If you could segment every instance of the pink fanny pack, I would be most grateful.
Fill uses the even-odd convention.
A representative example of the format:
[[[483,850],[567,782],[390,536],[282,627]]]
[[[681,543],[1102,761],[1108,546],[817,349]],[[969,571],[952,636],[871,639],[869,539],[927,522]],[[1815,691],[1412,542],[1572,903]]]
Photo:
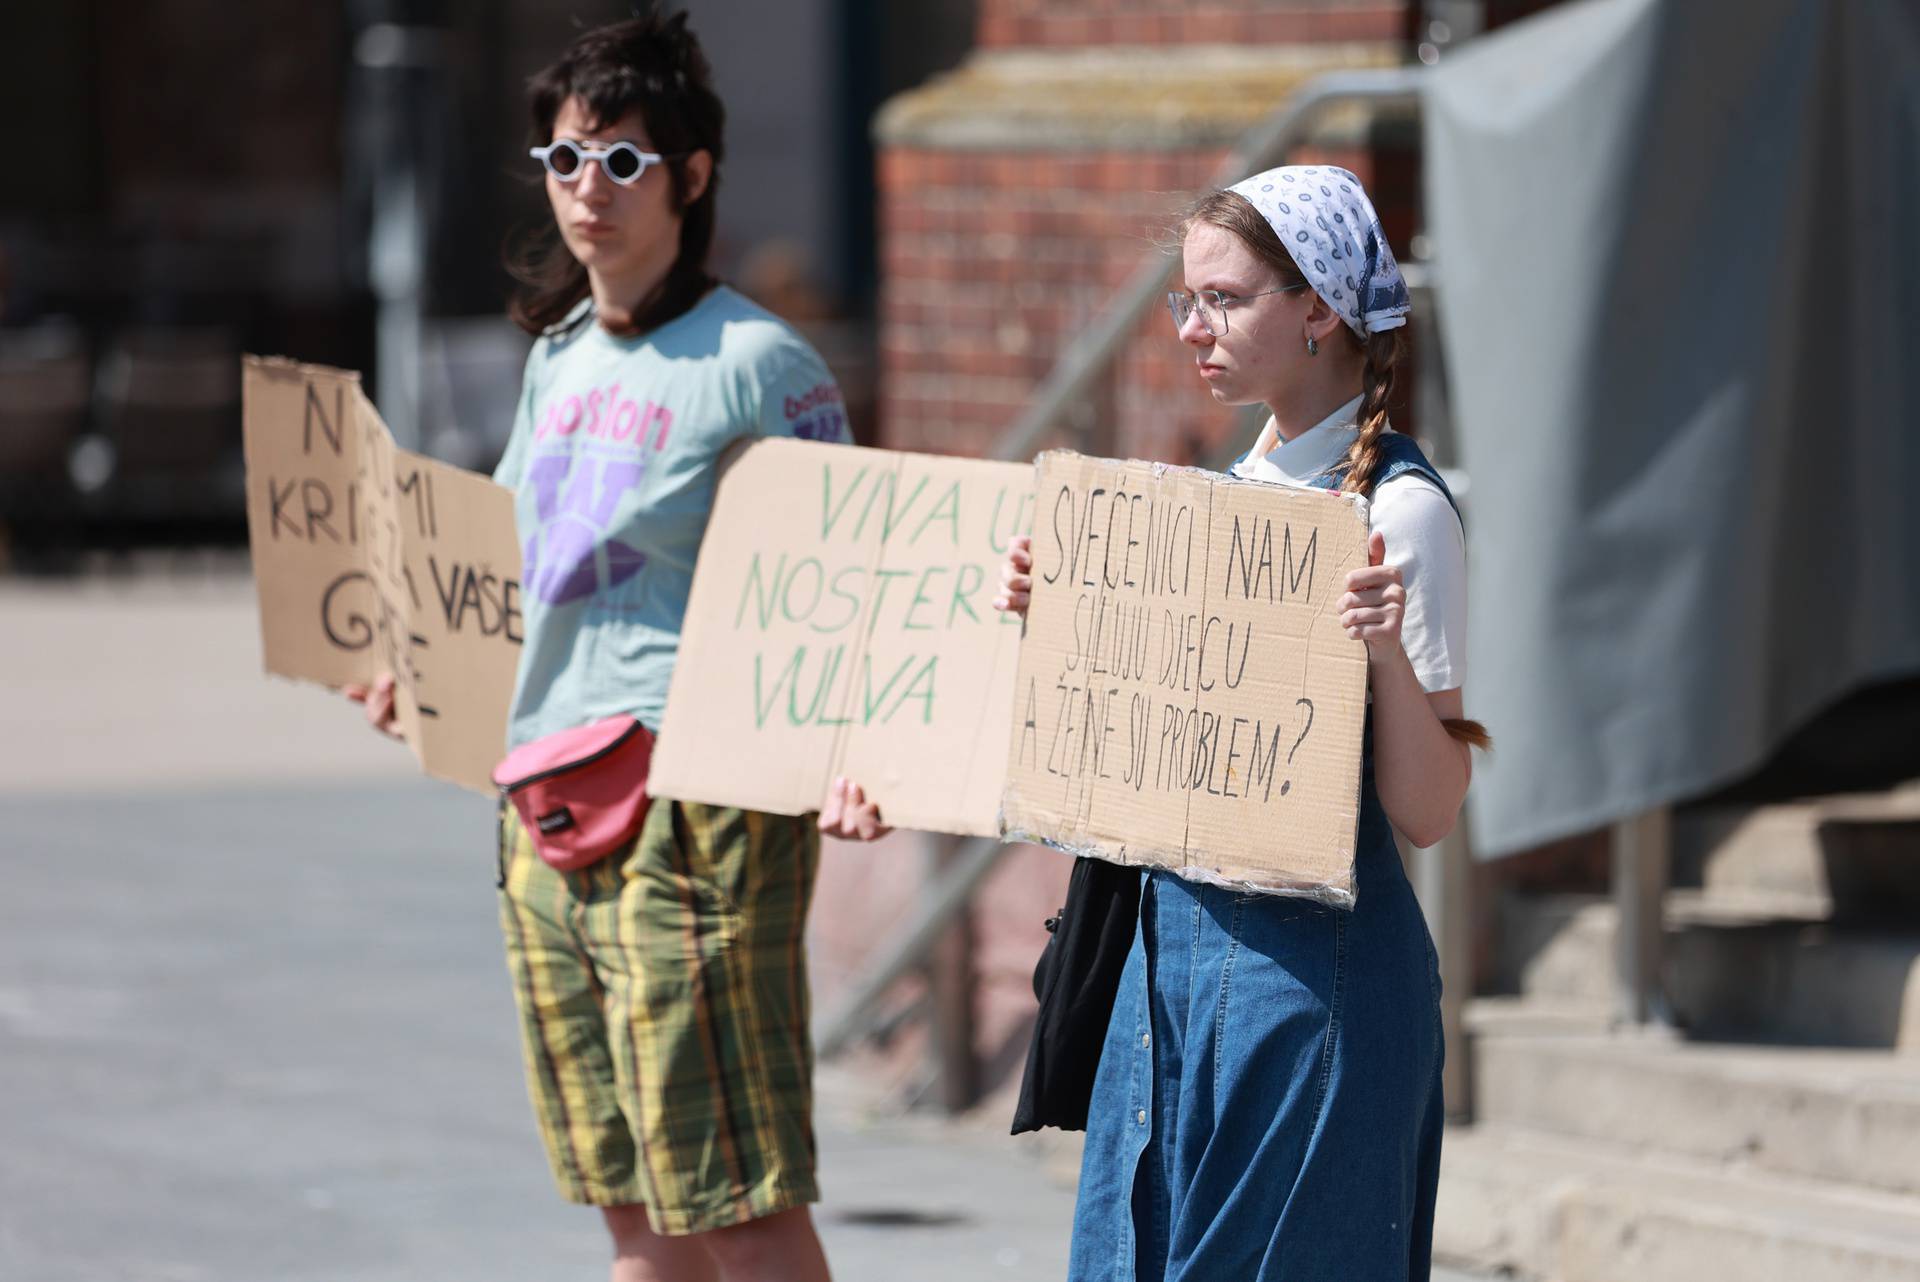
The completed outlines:
[[[550,866],[563,871],[577,870],[604,858],[632,840],[640,830],[650,803],[646,785],[654,737],[635,717],[622,715],[546,736],[516,748],[493,770],[491,779],[514,805],[538,853]]]

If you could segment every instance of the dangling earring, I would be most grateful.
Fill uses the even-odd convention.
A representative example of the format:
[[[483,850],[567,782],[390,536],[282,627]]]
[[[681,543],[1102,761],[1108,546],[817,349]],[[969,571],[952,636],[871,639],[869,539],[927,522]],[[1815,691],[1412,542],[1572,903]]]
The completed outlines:
[[[1318,344],[1316,339],[1313,335],[1309,334],[1306,339],[1306,349],[1310,357],[1317,356],[1318,350]]]

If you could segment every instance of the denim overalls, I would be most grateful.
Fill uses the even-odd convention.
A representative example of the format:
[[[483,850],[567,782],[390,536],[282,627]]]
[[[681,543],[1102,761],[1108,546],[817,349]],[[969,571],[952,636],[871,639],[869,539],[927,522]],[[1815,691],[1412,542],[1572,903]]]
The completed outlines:
[[[1355,871],[1356,907],[1349,912],[1300,898],[1244,894],[1145,870],[1139,920],[1106,1035],[1089,1114],[1073,1236],[1070,1275],[1074,1282],[1392,1282],[1427,1278],[1444,1112],[1441,1090],[1442,1041],[1436,957],[1375,789],[1369,713]],[[1376,485],[1414,468],[1447,489],[1410,438],[1388,433]]]

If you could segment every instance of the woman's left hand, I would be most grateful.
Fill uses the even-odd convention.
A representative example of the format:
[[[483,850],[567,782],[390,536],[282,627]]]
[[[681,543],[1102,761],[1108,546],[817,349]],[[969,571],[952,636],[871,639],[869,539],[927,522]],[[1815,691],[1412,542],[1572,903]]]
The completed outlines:
[[[1366,642],[1370,660],[1388,654],[1399,645],[1406,596],[1400,569],[1386,564],[1384,536],[1375,530],[1370,535],[1368,546],[1369,562],[1367,567],[1349,572],[1345,581],[1346,592],[1335,604],[1341,612],[1341,623],[1348,636]]]
[[[868,800],[862,787],[846,777],[837,777],[830,785],[819,814],[818,827],[822,835],[849,840],[870,841],[887,835],[893,830],[881,822],[878,804]]]

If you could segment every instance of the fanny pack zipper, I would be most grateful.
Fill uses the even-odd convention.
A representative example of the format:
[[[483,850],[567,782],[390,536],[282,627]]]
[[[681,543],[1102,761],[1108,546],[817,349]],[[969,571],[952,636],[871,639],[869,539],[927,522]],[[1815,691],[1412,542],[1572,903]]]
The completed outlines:
[[[636,720],[632,726],[609,745],[578,760],[555,766],[501,786],[502,794],[510,794],[517,790],[591,764],[609,755],[622,746],[636,734],[646,732],[645,724]]]

